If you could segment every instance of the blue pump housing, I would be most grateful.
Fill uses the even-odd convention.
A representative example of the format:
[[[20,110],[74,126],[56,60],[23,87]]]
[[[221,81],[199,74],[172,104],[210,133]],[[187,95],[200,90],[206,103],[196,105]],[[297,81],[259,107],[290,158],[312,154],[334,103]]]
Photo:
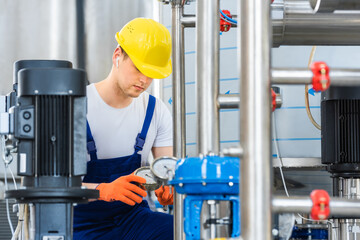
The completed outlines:
[[[199,157],[187,158],[179,160],[176,166],[175,173],[175,178],[169,183],[175,186],[177,192],[183,194],[224,194],[239,195],[239,158],[231,157],[207,156],[201,158]]]
[[[231,157],[207,156],[205,157],[188,158],[179,160],[176,166],[174,179],[168,183],[174,186],[177,192],[183,194],[188,194],[184,201],[184,218],[185,220],[184,229],[188,240],[200,240],[200,217],[202,202],[207,200],[232,201],[233,217],[232,222],[233,228],[231,237],[236,237],[240,236],[240,219],[239,180],[239,159]]]

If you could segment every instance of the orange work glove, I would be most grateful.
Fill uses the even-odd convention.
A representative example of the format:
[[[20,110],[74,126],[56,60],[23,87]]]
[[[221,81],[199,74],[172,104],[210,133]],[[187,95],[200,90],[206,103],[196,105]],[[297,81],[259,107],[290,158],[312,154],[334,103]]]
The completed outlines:
[[[110,183],[102,183],[97,186],[96,189],[99,190],[99,196],[98,200],[108,201],[109,202],[117,200],[125,203],[132,206],[136,203],[141,203],[143,199],[141,198],[147,196],[147,192],[140,187],[130,182],[142,184],[146,183],[146,180],[144,178],[137,176],[131,174],[117,178],[117,179]]]
[[[168,186],[162,186],[156,190],[155,191],[155,195],[156,195],[158,200],[160,204],[164,206],[168,205],[172,205],[173,203],[173,195],[174,189],[172,186],[172,192],[170,195],[170,187]]]

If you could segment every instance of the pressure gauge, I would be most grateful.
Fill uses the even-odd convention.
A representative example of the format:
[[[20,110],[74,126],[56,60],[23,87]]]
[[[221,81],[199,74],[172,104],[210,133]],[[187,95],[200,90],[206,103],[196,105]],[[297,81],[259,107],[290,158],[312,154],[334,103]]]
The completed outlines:
[[[137,168],[139,169],[135,170],[134,175],[142,177],[146,180],[146,184],[142,184],[148,191],[152,191],[157,189],[161,186],[157,181],[151,170],[149,166],[144,166],[146,167]]]
[[[154,160],[151,165],[151,170],[156,177],[163,181],[171,180],[174,176],[175,172],[175,168],[177,160],[177,158],[173,157],[161,157]]]

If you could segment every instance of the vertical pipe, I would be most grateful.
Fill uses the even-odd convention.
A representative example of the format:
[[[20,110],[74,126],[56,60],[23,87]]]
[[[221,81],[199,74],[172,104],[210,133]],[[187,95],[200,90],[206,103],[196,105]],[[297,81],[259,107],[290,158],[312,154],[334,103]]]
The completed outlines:
[[[85,59],[85,24],[84,7],[85,3],[84,0],[76,0],[76,62],[75,66],[80,69],[85,69],[86,64]]]
[[[160,99],[163,99],[163,80],[161,79],[153,79],[152,87],[152,91],[151,94]],[[162,23],[162,3],[161,3],[157,0],[153,0],[153,18],[154,20],[160,22],[158,23]]]
[[[172,28],[171,32],[172,36],[172,62],[173,66],[172,83],[173,87],[172,91],[173,103],[172,101],[173,109],[173,143],[174,155],[178,158],[185,158],[186,154],[186,138],[185,134],[186,126],[185,103],[185,98],[184,57],[184,28],[181,23],[181,18],[183,14],[183,8],[182,1],[172,1]],[[174,240],[180,240],[185,239],[184,230],[183,213],[184,209],[183,202],[184,196],[175,192],[174,199]]]
[[[219,82],[219,18],[219,0],[197,0],[196,23],[196,63],[197,105],[197,134],[198,154],[202,155],[219,154],[219,113],[217,105]],[[201,239],[210,239],[212,234],[217,234],[216,230],[212,229],[214,231],[201,231]],[[202,210],[201,219],[206,220],[211,218],[210,213]],[[203,207],[207,204],[203,203]]]
[[[241,92],[240,107],[241,111],[240,118],[240,139],[244,152],[241,164],[241,196],[241,230],[243,239],[267,240],[272,239],[271,234],[271,189],[272,177],[271,170],[272,162],[271,164],[270,105],[270,49],[271,39],[270,16],[270,0],[239,0],[239,6],[240,8],[238,12],[241,17],[240,38],[240,67],[241,77],[240,88]]]
[[[197,87],[197,111],[198,115],[197,120],[197,133],[198,153],[206,155],[210,153],[219,154],[219,117],[217,103],[219,84],[219,20],[219,0],[197,0],[196,29],[196,65]]]

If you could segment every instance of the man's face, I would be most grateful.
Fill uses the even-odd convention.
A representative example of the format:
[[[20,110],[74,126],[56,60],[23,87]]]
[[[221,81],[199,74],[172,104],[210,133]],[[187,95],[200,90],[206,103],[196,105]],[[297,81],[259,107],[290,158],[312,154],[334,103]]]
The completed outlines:
[[[152,82],[153,79],[146,76],[139,71],[133,63],[131,59],[128,57],[124,58],[121,56],[119,60],[119,65],[117,69],[118,73],[118,80],[117,82],[120,89],[124,94],[130,97],[137,97],[149,87]]]

